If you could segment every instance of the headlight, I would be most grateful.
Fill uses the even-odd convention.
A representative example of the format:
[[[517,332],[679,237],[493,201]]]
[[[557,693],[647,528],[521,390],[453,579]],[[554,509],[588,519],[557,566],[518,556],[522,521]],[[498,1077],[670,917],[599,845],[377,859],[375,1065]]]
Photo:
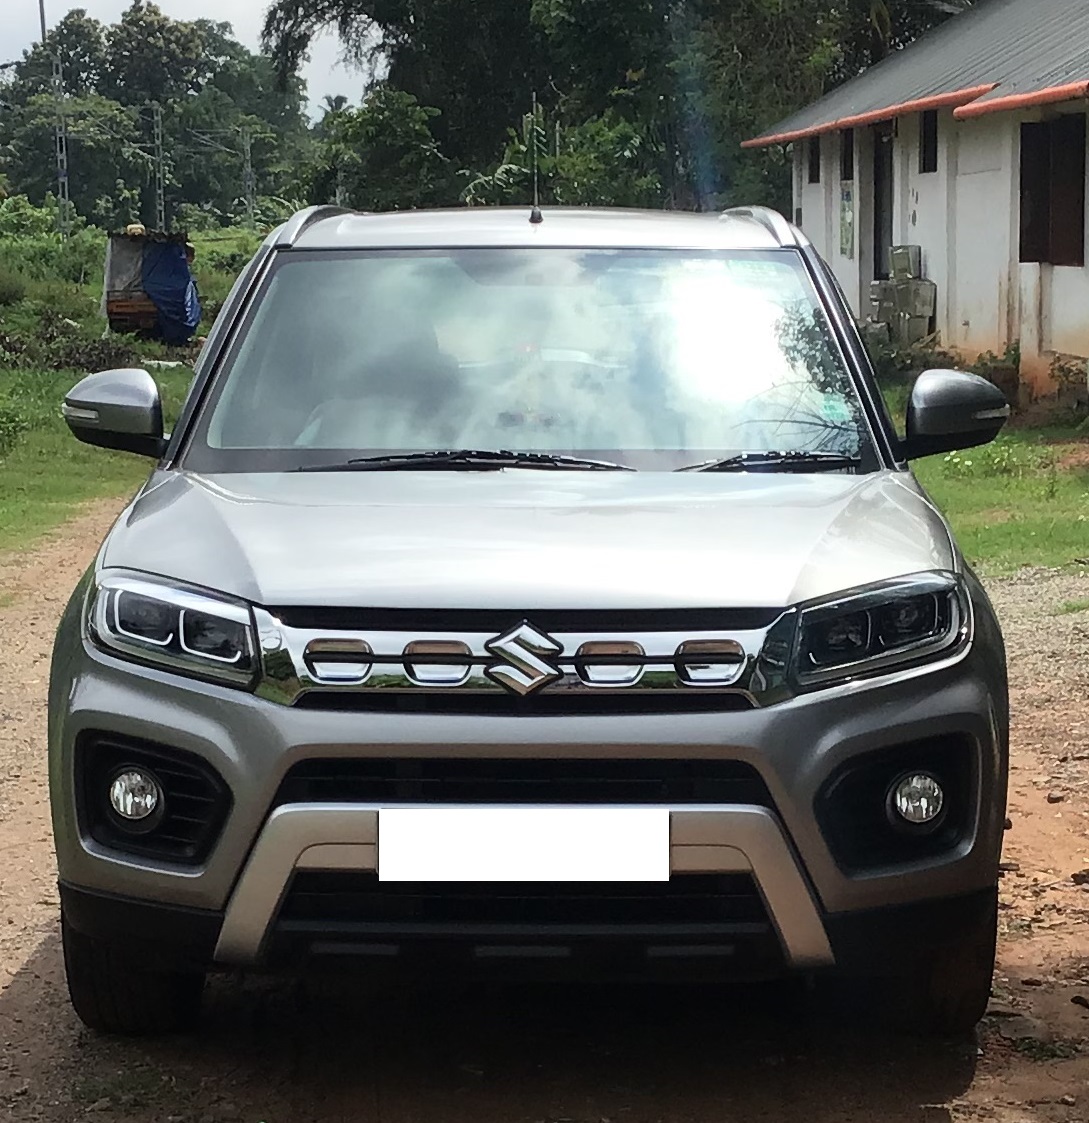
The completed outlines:
[[[96,592],[91,602],[88,622],[91,639],[99,646],[121,656],[196,677],[220,681],[239,686],[250,686],[255,676],[256,662],[251,611],[245,603],[154,578],[107,571],[99,577]]]
[[[801,609],[794,670],[801,685],[816,685],[874,673],[912,662],[923,661],[943,655],[967,641],[971,617],[968,598],[958,577],[952,573],[936,572],[890,581]]]

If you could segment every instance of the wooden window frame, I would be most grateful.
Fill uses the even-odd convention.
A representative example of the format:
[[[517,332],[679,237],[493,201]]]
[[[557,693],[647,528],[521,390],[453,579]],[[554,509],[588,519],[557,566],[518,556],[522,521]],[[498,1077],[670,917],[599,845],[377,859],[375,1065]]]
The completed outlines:
[[[855,152],[855,135],[853,129],[842,130],[840,137],[840,177],[842,182],[853,182],[855,178],[856,157]]]
[[[1021,127],[1020,182],[1020,236],[1019,259],[1022,263],[1050,264],[1054,266],[1084,268],[1086,261],[1087,146],[1089,142],[1089,119],[1084,113],[1057,116],[1041,122],[1024,123]]]
[[[807,185],[816,185],[821,183],[822,148],[821,137],[817,136],[808,137],[806,154],[807,164]]]
[[[932,174],[938,172],[939,158],[939,114],[937,110],[927,110],[919,114],[919,174]]]

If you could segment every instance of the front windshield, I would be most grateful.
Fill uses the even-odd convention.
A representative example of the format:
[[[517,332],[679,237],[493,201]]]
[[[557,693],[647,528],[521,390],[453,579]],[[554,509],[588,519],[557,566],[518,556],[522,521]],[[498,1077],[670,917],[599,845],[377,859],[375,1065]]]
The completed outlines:
[[[800,257],[795,251],[727,252],[494,248],[434,251],[291,253],[282,255],[209,400],[185,456],[185,467],[208,471],[282,470],[386,453],[455,448],[498,449],[603,457],[646,470],[665,470],[746,451],[785,450],[844,454],[874,464],[863,408]]]

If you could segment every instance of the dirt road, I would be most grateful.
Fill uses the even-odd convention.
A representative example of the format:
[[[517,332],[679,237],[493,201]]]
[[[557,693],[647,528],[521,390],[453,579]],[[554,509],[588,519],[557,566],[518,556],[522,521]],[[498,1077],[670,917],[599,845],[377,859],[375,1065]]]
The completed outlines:
[[[1003,936],[993,1009],[975,1041],[919,1045],[863,1032],[790,987],[735,990],[512,989],[377,993],[314,983],[216,982],[211,987],[207,1026],[198,1038],[150,1044],[105,1040],[81,1030],[64,997],[46,788],[44,696],[54,621],[114,512],[107,504],[90,510],[34,552],[0,567],[0,642],[6,668],[0,691],[0,1120],[117,1123],[470,1123],[728,1123],[795,1119],[813,1123],[928,1123],[984,1119],[1009,1123],[1089,1121],[1089,890],[1070,879],[1089,868],[1089,613],[1058,614],[1064,603],[1089,596],[1089,578],[1037,573],[991,583],[1010,646],[1015,715],[1014,759],[1003,893]]]

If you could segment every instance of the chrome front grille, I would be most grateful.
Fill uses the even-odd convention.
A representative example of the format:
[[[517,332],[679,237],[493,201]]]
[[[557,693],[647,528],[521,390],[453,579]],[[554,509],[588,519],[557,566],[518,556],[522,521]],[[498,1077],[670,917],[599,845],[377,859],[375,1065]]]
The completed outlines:
[[[733,696],[754,705],[785,685],[783,677],[793,623],[792,613],[776,613],[768,624],[753,626],[766,609],[737,615],[736,622],[749,627],[714,627],[716,613],[705,614],[709,626],[653,629],[547,630],[540,622],[554,614],[542,613],[521,620],[516,613],[507,617],[501,630],[426,628],[423,614],[412,630],[366,625],[366,618],[351,609],[344,612],[345,623],[364,627],[336,627],[336,610],[320,608],[308,619],[302,610],[256,610],[263,667],[259,695],[291,706],[307,696],[436,697],[531,699],[562,707],[563,701],[614,693],[633,698],[672,694]],[[376,625],[393,623],[378,612]],[[728,614],[721,614],[723,623],[733,623]],[[451,623],[436,613],[437,623]]]

